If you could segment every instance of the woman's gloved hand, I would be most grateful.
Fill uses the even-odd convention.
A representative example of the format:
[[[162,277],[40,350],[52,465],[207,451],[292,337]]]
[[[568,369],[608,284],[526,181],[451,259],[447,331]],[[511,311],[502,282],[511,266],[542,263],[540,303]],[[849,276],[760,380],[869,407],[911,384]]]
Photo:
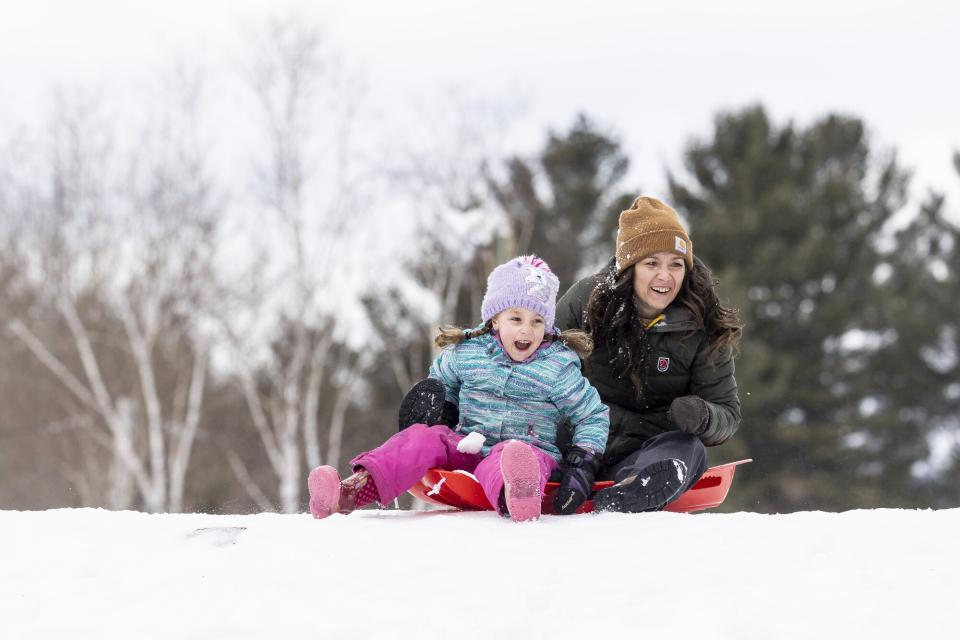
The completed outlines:
[[[554,496],[553,504],[555,512],[560,515],[568,515],[574,513],[579,506],[591,495],[594,480],[600,466],[600,456],[594,452],[580,447],[574,446],[569,449],[565,455],[561,467],[561,474],[560,485]]]
[[[701,435],[706,431],[709,421],[709,411],[706,401],[695,395],[689,395],[676,398],[672,401],[668,413],[669,420],[680,430],[695,436]]]

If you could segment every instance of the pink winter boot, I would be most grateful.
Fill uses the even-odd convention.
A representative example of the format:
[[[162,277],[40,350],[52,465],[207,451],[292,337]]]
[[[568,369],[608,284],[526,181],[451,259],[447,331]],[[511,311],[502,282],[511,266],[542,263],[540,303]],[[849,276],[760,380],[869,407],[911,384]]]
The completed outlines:
[[[339,475],[334,467],[325,465],[313,469],[308,476],[308,487],[310,498],[309,505],[310,511],[314,518],[320,519],[325,518],[338,510],[340,497],[340,479]]]
[[[358,508],[379,500],[379,495],[373,479],[365,469],[361,469],[347,478],[341,481],[336,469],[330,466],[320,466],[311,471],[308,478],[308,488],[310,496],[309,504],[311,513],[317,519],[325,518],[333,513],[347,514]]]
[[[508,512],[513,521],[537,520],[541,513],[541,502],[540,469],[537,457],[529,445],[512,439],[504,445],[500,459],[501,470],[504,480],[504,496]]]
[[[343,480],[340,485],[339,513],[347,513],[371,503],[380,501],[379,494],[373,479],[367,471],[361,468],[349,477]]]

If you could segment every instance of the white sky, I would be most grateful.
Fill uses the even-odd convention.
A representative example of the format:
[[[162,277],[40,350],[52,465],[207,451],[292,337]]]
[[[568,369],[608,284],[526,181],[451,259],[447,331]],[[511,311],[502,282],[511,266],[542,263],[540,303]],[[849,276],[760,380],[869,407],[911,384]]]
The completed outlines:
[[[764,1],[635,3],[607,0],[589,2],[493,0],[476,3],[422,0],[400,2],[249,0],[83,0],[0,0],[0,118],[42,111],[53,87],[97,83],[105,87],[135,83],[177,51],[212,57],[234,57],[238,26],[293,6],[325,28],[340,43],[344,57],[365,69],[371,97],[385,107],[428,99],[444,87],[457,86],[491,101],[521,99],[528,108],[510,146],[527,151],[538,147],[547,126],[566,128],[581,109],[621,134],[635,167],[629,184],[662,194],[664,163],[677,169],[680,150],[688,137],[708,133],[714,112],[761,100],[778,120],[792,118],[803,124],[832,110],[864,117],[879,145],[896,146],[905,165],[916,167],[915,194],[930,185],[960,195],[960,181],[951,168],[951,151],[960,148],[960,84],[957,79],[960,56],[960,3],[934,0],[852,2],[813,0],[796,4]]]

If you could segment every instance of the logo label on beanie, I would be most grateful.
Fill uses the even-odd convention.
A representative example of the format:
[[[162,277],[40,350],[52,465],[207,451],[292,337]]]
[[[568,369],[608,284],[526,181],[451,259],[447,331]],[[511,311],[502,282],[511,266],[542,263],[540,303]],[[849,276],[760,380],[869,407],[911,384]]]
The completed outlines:
[[[685,240],[679,236],[675,236],[675,250],[683,255],[687,255],[687,244]]]
[[[657,363],[657,370],[662,373],[667,371],[669,367],[670,359],[669,357],[659,357]]]

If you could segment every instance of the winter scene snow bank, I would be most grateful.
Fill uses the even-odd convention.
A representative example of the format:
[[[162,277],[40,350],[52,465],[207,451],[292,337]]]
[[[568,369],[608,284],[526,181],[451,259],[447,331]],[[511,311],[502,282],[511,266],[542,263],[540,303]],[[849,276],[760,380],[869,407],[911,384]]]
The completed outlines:
[[[697,513],[593,514],[515,524],[491,513],[423,512],[367,510],[316,521],[305,515],[159,515],[86,509],[67,509],[38,512],[0,511],[0,639],[219,638],[694,638],[727,639],[814,638],[960,638],[960,623],[953,605],[960,590],[960,550],[954,536],[960,528],[960,509],[933,511],[876,510],[839,513],[805,512],[782,515]]]

